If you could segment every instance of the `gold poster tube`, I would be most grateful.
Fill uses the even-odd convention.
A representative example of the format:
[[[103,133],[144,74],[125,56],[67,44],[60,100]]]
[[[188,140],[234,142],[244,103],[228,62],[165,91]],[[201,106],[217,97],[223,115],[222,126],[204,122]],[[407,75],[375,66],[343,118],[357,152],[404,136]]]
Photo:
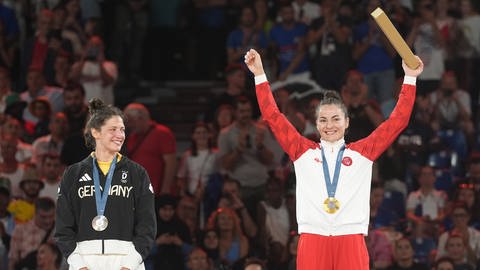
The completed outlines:
[[[420,63],[399,33],[392,23],[388,17],[381,8],[377,8],[370,14],[374,19],[395,49],[399,54],[409,68],[416,69],[420,64]]]

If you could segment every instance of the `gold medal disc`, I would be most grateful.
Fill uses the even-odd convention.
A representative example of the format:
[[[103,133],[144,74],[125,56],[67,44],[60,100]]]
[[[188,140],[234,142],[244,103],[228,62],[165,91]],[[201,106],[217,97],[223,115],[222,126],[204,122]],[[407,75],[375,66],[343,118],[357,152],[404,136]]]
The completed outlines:
[[[340,208],[340,204],[338,200],[332,197],[328,197],[324,202],[324,208],[327,213],[332,214],[336,213],[336,211]]]

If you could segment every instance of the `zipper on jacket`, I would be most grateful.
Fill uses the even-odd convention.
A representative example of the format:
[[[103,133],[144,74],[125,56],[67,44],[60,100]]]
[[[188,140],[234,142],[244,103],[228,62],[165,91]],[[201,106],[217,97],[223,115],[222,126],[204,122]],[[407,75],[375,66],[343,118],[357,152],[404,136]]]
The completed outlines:
[[[104,252],[104,241],[102,238],[102,254],[106,254]]]

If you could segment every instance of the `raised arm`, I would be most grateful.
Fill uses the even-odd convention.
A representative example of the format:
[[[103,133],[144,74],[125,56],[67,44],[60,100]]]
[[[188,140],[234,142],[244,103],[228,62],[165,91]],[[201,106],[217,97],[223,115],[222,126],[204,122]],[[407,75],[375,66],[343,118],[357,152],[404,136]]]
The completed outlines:
[[[245,62],[250,71],[255,75],[256,93],[262,117],[267,123],[285,152],[289,155],[292,160],[295,160],[309,148],[315,148],[317,144],[301,136],[295,128],[279,110],[274,99],[268,82],[266,78],[260,56],[254,49],[250,49],[245,56]]]
[[[420,60],[420,65],[416,70],[410,69],[403,61],[402,65],[405,73],[404,82],[396,105],[389,118],[385,121],[367,137],[351,144],[350,148],[357,151],[372,161],[378,158],[393,142],[402,131],[407,127],[414,104],[416,89],[416,78],[423,70],[423,63],[420,58],[416,57]]]

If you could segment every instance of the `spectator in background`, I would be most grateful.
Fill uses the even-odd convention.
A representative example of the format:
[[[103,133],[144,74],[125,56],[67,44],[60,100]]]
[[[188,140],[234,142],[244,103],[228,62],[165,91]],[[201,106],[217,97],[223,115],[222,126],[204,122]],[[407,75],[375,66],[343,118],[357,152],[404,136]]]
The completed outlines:
[[[470,224],[478,230],[480,227],[480,214],[478,210],[479,209],[479,198],[476,197],[475,190],[475,184],[470,180],[469,179],[462,181],[458,181],[456,185],[456,189],[454,199],[454,201],[459,201],[465,203],[469,211],[472,215],[470,220]]]
[[[214,229],[218,233],[219,239],[219,256],[220,260],[225,262],[229,265],[231,265],[238,260],[245,257],[249,251],[249,244],[247,239],[244,235],[241,228],[239,218],[234,211],[228,208],[219,208],[217,211],[213,212],[208,221],[208,229]]]
[[[0,115],[3,115],[6,111],[7,107],[12,103],[14,99],[18,99],[17,93],[13,92],[11,88],[11,78],[9,70],[6,68],[0,67]]]
[[[10,243],[11,237],[15,224],[13,216],[7,211],[7,207],[11,200],[10,193],[10,182],[8,178],[0,177],[0,266],[3,269],[8,269],[8,251],[10,247]]]
[[[219,243],[218,234],[215,229],[206,229],[201,236],[199,241],[200,243],[199,245],[204,249],[207,254],[208,258],[208,259],[214,268],[217,269],[221,262],[220,263],[219,254]]]
[[[188,267],[188,270],[209,270],[213,269],[208,259],[207,253],[202,249],[198,247],[192,250],[189,254],[187,260],[186,266]]]
[[[52,153],[60,155],[66,138],[68,134],[68,122],[66,117],[63,112],[59,112],[54,114],[48,126],[49,134],[41,137],[35,140],[33,144],[33,151],[32,162],[39,164],[41,164],[42,156],[48,153]]]
[[[27,79],[27,87],[26,91],[22,92],[20,95],[21,100],[28,103],[32,102],[35,98],[40,97],[46,97],[50,103],[52,108],[52,112],[58,112],[62,111],[64,106],[63,101],[63,89],[46,86],[44,75],[43,75],[41,70],[32,67],[28,70]],[[25,121],[29,121],[33,123],[37,123],[39,118],[35,117],[26,107],[24,111],[23,118]]]
[[[62,255],[59,249],[55,243],[50,242],[46,242],[41,244],[38,250],[36,261],[37,261],[36,270],[59,270],[61,266],[62,260]]]
[[[8,178],[10,180],[11,186],[10,193],[13,198],[19,198],[23,197],[23,192],[20,188],[20,182],[22,178],[24,172],[24,168],[16,158],[18,139],[10,134],[6,134],[1,136],[0,145],[0,150],[2,161],[0,164],[0,176]]]
[[[65,88],[69,81],[71,72],[72,62],[71,64],[72,58],[70,53],[64,50],[60,50],[55,56],[53,63],[52,72],[49,78],[47,78],[47,83],[50,85],[61,88]]]
[[[368,87],[368,97],[377,99],[377,102],[381,103],[391,98],[392,93],[389,89],[393,89],[395,80],[395,71],[393,65],[393,57],[396,53],[384,34],[380,31],[373,18],[368,14],[381,5],[380,0],[369,0],[367,5],[364,11],[367,19],[363,21],[354,28],[354,41],[352,57],[357,63],[356,69],[365,75],[365,82]]]
[[[251,216],[249,212],[246,208],[241,198],[241,194],[240,190],[241,186],[237,180],[226,178],[223,182],[221,196],[218,203],[218,208],[229,208],[235,211],[240,218],[242,228],[246,235],[246,236],[253,240],[257,234],[258,228],[254,220]]]
[[[156,204],[158,219],[157,224],[156,251],[153,255],[155,269],[175,270],[179,269],[183,269],[185,254],[183,252],[185,244],[191,244],[192,241],[189,229],[186,224],[177,217],[175,209],[177,201],[172,195],[161,195],[156,199]]]
[[[247,75],[246,71],[242,65],[242,64],[235,63],[228,65],[225,69],[226,89],[219,95],[213,98],[210,103],[208,107],[207,112],[205,116],[205,121],[210,123],[215,122],[216,119],[214,119],[216,113],[222,105],[229,105],[233,106],[237,97],[243,95],[247,95],[246,81]]]
[[[85,91],[82,85],[73,81],[69,81],[64,89],[63,97],[64,99],[64,109],[63,111],[68,121],[68,134],[70,135],[83,133],[83,131],[88,113],[88,108],[85,102]]]
[[[418,17],[415,18],[411,30],[406,39],[407,44],[415,50],[416,54],[423,59],[426,59],[424,72],[419,77],[418,86],[419,94],[428,94],[438,88],[441,77],[445,70],[444,47],[443,39],[437,25],[434,15],[434,6],[431,0],[420,0],[417,5]]]
[[[208,125],[209,125],[212,133],[212,141],[214,146],[217,146],[218,140],[218,136],[221,130],[232,124],[234,120],[234,109],[232,105],[228,104],[223,104],[216,110],[214,118]]]
[[[32,156],[33,149],[31,145],[22,141],[23,136],[24,132],[24,128],[18,119],[10,116],[7,116],[5,121],[1,127],[0,132],[1,136],[11,136],[16,139],[16,144],[17,148],[14,154],[15,158],[18,162],[22,162],[29,161]],[[2,160],[1,156],[0,160]]]
[[[72,45],[73,49],[73,54],[78,57],[82,56],[83,47],[87,40],[85,34],[83,30],[81,19],[81,12],[79,0],[66,0],[62,3],[65,10],[65,20],[63,26],[62,36],[66,39],[69,40]]]
[[[104,43],[100,36],[92,36],[83,50],[82,58],[73,65],[71,77],[75,80],[81,83],[85,90],[85,102],[88,102],[92,98],[96,97],[102,100],[107,104],[113,104],[115,103],[113,88],[118,76],[117,68],[116,64],[110,61],[106,60],[104,50]]]
[[[61,181],[61,176],[63,172],[64,167],[61,162],[59,155],[54,153],[49,153],[42,155],[41,165],[42,171],[42,179],[44,187],[40,192],[39,197],[46,197],[50,198],[56,202],[58,193],[58,189]]]
[[[472,146],[474,145],[474,126],[472,120],[471,101],[469,93],[464,90],[459,88],[456,75],[452,71],[447,71],[442,75],[439,88],[430,94],[430,102],[434,108],[434,122],[432,126],[436,131],[441,130],[453,130],[462,133],[467,138],[467,142]],[[453,147],[461,157],[464,157],[466,153],[466,149]]]
[[[447,243],[450,235],[455,234],[461,239],[461,241],[466,243],[465,248],[465,259],[472,258],[480,258],[480,232],[473,228],[468,225],[471,214],[468,210],[467,206],[463,203],[455,203],[452,207],[450,217],[453,222],[453,228],[441,234],[438,240],[438,249],[436,257],[437,259],[447,254]]]
[[[208,200],[212,194],[220,194],[220,183],[214,184],[215,178],[219,170],[218,163],[217,149],[213,147],[210,130],[206,124],[202,122],[198,122],[194,127],[191,137],[191,147],[183,153],[177,172],[177,182],[178,192],[182,195],[187,194],[192,195],[200,206],[199,221],[200,228],[203,228],[209,215],[217,206],[212,202],[216,200]]]
[[[463,238],[460,234],[452,233],[448,237],[445,248],[446,252],[446,256],[453,260],[455,266],[455,270],[474,270],[476,261],[475,256],[472,257],[472,255],[469,251],[467,246]]]
[[[407,218],[411,221],[418,224],[419,223],[430,228],[428,230],[433,233],[431,236],[435,237],[438,227],[443,221],[445,217],[445,206],[447,198],[446,194],[444,192],[436,190],[434,185],[436,180],[434,169],[428,165],[421,168],[417,178],[420,186],[418,190],[414,191],[409,194],[406,202]]]
[[[473,101],[478,101],[479,96],[478,91],[479,80],[478,76],[479,72],[480,52],[480,16],[478,8],[473,5],[476,1],[466,0],[459,1],[460,7],[459,9],[461,17],[458,22],[461,32],[460,36],[457,40],[457,44],[456,49],[459,54],[460,69],[458,73],[461,79],[462,77],[461,84],[462,88],[470,92]],[[472,106],[476,110],[477,106]]]
[[[377,102],[373,99],[369,99],[368,94],[369,90],[368,86],[365,82],[362,74],[355,70],[347,72],[344,84],[340,91],[343,101],[349,112],[349,118],[352,120],[349,126],[349,131],[345,136],[347,142],[352,142],[364,138],[370,134],[374,129],[380,125],[384,119],[381,113]]]
[[[269,4],[267,0],[255,0],[253,3],[254,10],[256,15],[255,28],[258,30],[263,31],[263,33],[267,36],[274,24],[274,20],[269,16],[269,8],[268,4]]]
[[[5,27],[7,22],[0,20],[0,66],[9,69],[16,67],[18,54],[18,47],[17,40],[8,37]],[[12,21],[15,21],[14,17]]]
[[[187,193],[193,195],[199,192],[203,193],[204,192],[210,176],[218,170],[217,165],[217,150],[212,147],[211,136],[210,130],[208,129],[207,125],[202,122],[198,122],[194,127],[191,137],[191,147],[187,151],[183,153],[179,166],[177,174],[180,195],[181,194]]]
[[[284,191],[283,184],[279,178],[269,178],[266,185],[265,196],[265,200],[259,201],[257,213],[257,222],[259,226],[259,236],[257,239],[262,250],[267,256],[269,269],[279,269],[286,261],[286,255],[288,252],[288,248],[289,233],[295,223],[295,216],[288,209],[284,195]]]
[[[145,40],[147,35],[149,15],[148,4],[149,1],[145,0],[122,0],[115,4],[115,19],[113,27],[112,42],[112,52],[114,56],[114,60],[119,64],[120,71],[120,76],[127,80],[138,80],[142,78],[141,68],[143,53],[142,55]]]
[[[270,38],[273,48],[274,58],[272,72],[272,79],[277,79],[281,81],[286,80],[289,76],[294,75],[296,77],[308,79],[310,75],[305,39],[307,32],[307,26],[296,21],[294,15],[293,5],[287,4],[282,6],[279,11],[281,22],[275,25],[270,32]]]
[[[21,66],[20,79],[26,78],[26,75],[29,69],[43,70],[45,62],[47,56],[48,44],[48,39],[47,34],[52,30],[53,20],[53,12],[47,9],[43,9],[36,14],[37,18],[36,32],[34,36],[27,39],[21,51]],[[19,84],[21,90],[25,84]]]
[[[242,63],[245,52],[251,48],[257,49],[262,56],[266,52],[267,42],[266,36],[262,30],[255,27],[255,23],[257,19],[255,11],[252,6],[244,6],[241,10],[241,14],[239,19],[238,28],[230,32],[227,39],[227,53],[228,63]]]
[[[394,264],[386,269],[389,270],[428,270],[427,265],[415,262],[414,259],[414,251],[410,242],[408,238],[401,238],[395,241],[394,250]]]
[[[260,125],[253,120],[252,113],[253,108],[252,103],[248,98],[241,96],[236,100],[235,111],[236,119],[234,123],[227,128],[222,130],[219,136],[219,154],[221,166],[227,173],[230,177],[239,181],[241,185],[242,198],[248,210],[255,216],[257,203],[262,198],[266,182],[268,178],[268,169],[274,158],[273,154],[269,147],[272,143],[273,139],[268,131],[264,126]]]
[[[5,1],[1,1],[0,6],[0,21],[2,21],[4,25],[4,34],[7,39],[8,42],[12,42],[16,41],[19,37],[20,33],[20,31],[17,18],[16,17],[15,12],[14,10],[3,3]]]
[[[351,40],[352,34],[352,24],[351,20],[347,15],[339,14],[340,8],[336,9],[335,4],[323,5],[322,11],[323,16],[313,20],[309,27],[306,39],[307,46],[314,46],[316,52],[312,56],[312,76],[317,82],[320,85],[326,89],[333,89],[337,90],[341,88],[343,77],[352,66],[351,54],[352,50]]]
[[[292,6],[294,10],[294,16],[296,21],[310,26],[310,23],[321,16],[325,16],[328,11],[324,10],[322,6],[313,1],[305,0],[292,0]],[[325,2],[332,2],[330,1],[322,1]]]
[[[55,221],[55,202],[48,198],[39,198],[35,203],[35,209],[36,209],[34,218],[26,223],[17,224],[13,232],[9,253],[9,266],[8,270],[14,270],[16,265],[23,259],[27,257],[31,252],[35,252],[39,248],[41,244],[52,240],[52,233]],[[35,262],[31,266],[35,266]]]
[[[435,254],[437,246],[436,244],[437,238],[429,231],[430,227],[424,223],[411,223],[411,233],[410,238],[414,251],[414,261],[418,263],[422,263],[428,265],[432,265],[434,261]]]
[[[37,97],[29,103],[27,108],[30,114],[36,119],[36,123],[28,121],[25,124],[25,129],[26,133],[24,138],[29,142],[32,142],[37,139],[48,134],[49,134],[49,126],[52,114],[52,110],[51,105],[47,98],[43,96],[39,96],[41,97]]]
[[[157,123],[151,119],[149,111],[144,105],[137,103],[130,103],[124,110],[127,119],[127,128],[130,133],[127,139],[126,148],[130,158],[144,167],[148,173],[156,196],[165,193],[171,193],[173,187],[176,165],[176,144],[174,135],[168,127]]]
[[[443,257],[435,261],[433,268],[431,269],[434,270],[455,270],[455,266],[454,262],[451,258],[447,257]]]

